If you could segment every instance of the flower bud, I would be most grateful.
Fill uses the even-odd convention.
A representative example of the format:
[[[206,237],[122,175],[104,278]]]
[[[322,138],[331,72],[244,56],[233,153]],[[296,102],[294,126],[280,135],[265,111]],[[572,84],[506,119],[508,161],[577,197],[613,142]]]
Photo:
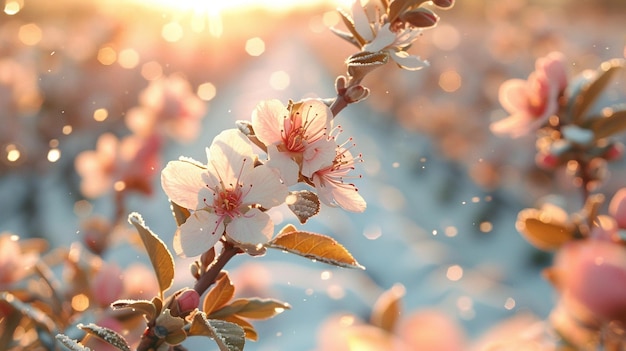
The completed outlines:
[[[622,143],[616,142],[614,143],[613,143],[609,146],[608,147],[603,155],[603,158],[609,161],[612,161],[617,160],[622,158],[624,151],[624,146]]]
[[[412,27],[422,28],[426,28],[434,26],[438,21],[438,16],[433,12],[425,8],[419,8],[405,12],[399,16],[401,21],[408,22]]]
[[[83,234],[83,241],[86,247],[92,252],[98,255],[102,254],[109,246],[109,237],[112,230],[112,225],[108,220],[98,217],[92,217],[81,223],[81,230]]]
[[[120,298],[124,288],[122,277],[122,271],[120,267],[113,263],[103,265],[95,276],[91,286],[94,298],[100,306],[107,306],[116,300]]]
[[[433,0],[433,2],[437,7],[442,8],[451,8],[454,4],[454,0]]]
[[[349,103],[354,103],[362,100],[368,97],[370,92],[368,88],[364,87],[361,85],[357,85],[355,86],[351,86],[351,87],[347,89],[345,96],[346,101]]]
[[[200,300],[199,293],[192,289],[186,289],[181,292],[178,295],[175,299],[176,303],[176,307],[177,311],[172,311],[173,315],[184,317],[198,307]]]
[[[609,214],[616,220],[618,227],[622,229],[626,229],[626,188],[620,188],[615,194],[612,198],[609,205]]]
[[[538,153],[535,158],[535,161],[538,167],[543,168],[541,169],[551,170],[555,168],[559,165],[560,161],[559,158],[551,153]]]

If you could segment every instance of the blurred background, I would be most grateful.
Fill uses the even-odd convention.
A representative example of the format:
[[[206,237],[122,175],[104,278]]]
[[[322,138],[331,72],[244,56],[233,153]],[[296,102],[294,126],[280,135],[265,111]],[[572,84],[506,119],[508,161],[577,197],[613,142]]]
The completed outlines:
[[[349,249],[366,271],[340,269],[273,251],[260,258],[238,257],[227,266],[240,293],[278,298],[290,303],[294,308],[268,321],[255,323],[261,340],[248,343],[247,350],[314,350],[320,326],[331,316],[345,311],[367,319],[377,295],[399,282],[405,286],[404,311],[436,308],[459,320],[470,338],[476,338],[498,322],[524,312],[544,318],[553,306],[553,289],[539,274],[552,258],[527,244],[514,229],[517,212],[549,194],[559,194],[572,210],[580,208],[581,198],[563,174],[543,171],[534,166],[534,138],[498,139],[487,128],[492,121],[507,116],[498,103],[498,86],[509,78],[526,78],[534,68],[535,59],[555,50],[564,52],[571,77],[610,58],[626,56],[625,3],[619,0],[590,1],[459,0],[451,10],[438,10],[439,26],[426,30],[409,51],[431,62],[428,68],[414,72],[403,71],[390,64],[372,73],[364,82],[373,93],[366,101],[348,107],[337,118],[346,139],[352,136],[364,160],[357,170],[364,178],[354,180],[369,206],[363,215],[326,207],[302,228],[331,235]],[[105,132],[121,137],[130,134],[125,119],[131,109],[142,104],[141,94],[150,83],[169,76],[184,77],[205,108],[195,138],[167,141],[162,150],[161,165],[182,155],[205,161],[204,149],[221,130],[235,127],[235,120],[248,119],[259,100],[276,98],[284,102],[310,97],[333,98],[335,76],[345,73],[344,60],[357,50],[330,32],[329,27],[343,28],[336,7],[349,8],[349,1],[194,1],[144,0],[84,1],[0,0],[0,95],[0,232],[48,239],[53,246],[67,246],[81,238],[81,222],[92,216],[115,217],[115,191],[89,197],[82,192],[74,161],[81,152],[95,149],[97,138]],[[175,224],[156,173],[151,194],[135,194],[127,198],[126,211],[139,211],[151,228],[170,246]],[[105,258],[125,265],[146,259],[145,254],[127,245],[120,245]],[[621,186],[626,170],[623,162],[610,164],[611,175],[597,191],[610,195]],[[607,100],[624,97],[626,77],[622,72],[612,83]],[[187,260],[177,259],[177,285],[191,284]],[[278,227],[297,220],[280,207],[273,215]]]

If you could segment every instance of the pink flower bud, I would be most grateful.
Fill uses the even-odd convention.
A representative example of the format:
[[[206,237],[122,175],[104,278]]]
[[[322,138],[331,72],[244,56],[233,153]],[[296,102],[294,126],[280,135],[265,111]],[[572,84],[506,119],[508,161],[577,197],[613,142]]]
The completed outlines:
[[[538,153],[535,158],[535,161],[538,167],[543,168],[541,169],[551,170],[555,168],[559,165],[560,161],[558,157],[557,156],[550,153]]]
[[[626,275],[626,248],[619,244],[602,240],[587,239],[571,242],[565,245],[556,258],[555,267],[560,273],[558,278],[559,286],[566,303],[570,305],[570,311],[579,311],[581,319],[586,314],[590,314],[594,319],[604,322],[615,320],[622,322],[626,322]]]
[[[622,158],[624,151],[624,145],[621,143],[616,142],[609,147],[608,148],[605,152],[603,156],[606,160],[611,161],[617,160]]]
[[[419,7],[418,9],[408,11],[400,15],[400,19],[405,22],[408,22],[411,26],[419,28],[424,28],[431,27],[435,25],[439,19],[436,14],[429,10],[428,9]]]
[[[616,221],[619,228],[626,229],[626,188],[620,188],[615,194],[611,200],[609,207],[609,213],[613,216]]]
[[[177,296],[176,301],[178,305],[180,316],[184,316],[188,314],[196,308],[198,307],[200,300],[200,296],[195,290],[191,289],[186,289]]]
[[[433,3],[437,6],[441,8],[449,8],[453,6],[454,2],[454,0],[433,0]]]
[[[104,307],[109,305],[120,297],[124,287],[122,277],[121,279],[122,272],[119,266],[113,263],[114,264],[106,264],[102,266],[93,279],[91,286],[94,298],[99,305]]]

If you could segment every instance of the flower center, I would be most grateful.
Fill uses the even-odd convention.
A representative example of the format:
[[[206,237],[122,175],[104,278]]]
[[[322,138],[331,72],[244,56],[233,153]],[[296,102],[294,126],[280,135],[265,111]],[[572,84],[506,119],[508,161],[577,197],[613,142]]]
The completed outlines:
[[[220,216],[227,216],[233,218],[241,213],[238,209],[241,203],[242,194],[239,187],[234,189],[224,189],[218,192],[214,198],[214,208],[216,213]]]

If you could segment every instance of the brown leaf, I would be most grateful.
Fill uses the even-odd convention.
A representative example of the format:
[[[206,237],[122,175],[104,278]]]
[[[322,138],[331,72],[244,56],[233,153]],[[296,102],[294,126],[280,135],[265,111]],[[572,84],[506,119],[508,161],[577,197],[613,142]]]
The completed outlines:
[[[318,196],[313,192],[306,190],[296,191],[291,192],[288,198],[289,199],[288,204],[289,209],[298,217],[300,223],[304,224],[311,217],[319,213],[320,207],[320,202]]]
[[[203,304],[203,311],[208,315],[226,305],[233,297],[235,292],[235,288],[230,279],[226,271],[219,272],[219,274],[215,284],[209,291],[205,297]]]
[[[245,334],[243,329],[237,324],[221,320],[208,319],[204,313],[201,312],[194,315],[189,332],[189,336],[207,336],[215,340],[218,346],[220,351],[242,351],[245,343]]]
[[[524,209],[518,215],[516,226],[517,230],[523,235],[526,240],[536,247],[543,250],[552,250],[556,249],[565,243],[573,239],[575,230],[572,225],[565,223],[561,223],[551,218],[546,212],[535,209]]]
[[[349,15],[345,13],[342,9],[338,9],[338,11],[343,22],[346,27],[347,28],[354,39],[355,42],[354,42],[356,46],[360,48],[361,46],[365,45],[366,42],[358,32],[353,21]]]
[[[596,76],[581,89],[574,102],[572,114],[574,122],[580,121],[585,112],[587,111],[596,100],[617,70],[624,66],[624,60],[616,59],[610,60],[602,63],[596,73]]]
[[[175,203],[171,201],[170,200],[171,209],[176,223],[179,227],[186,222],[187,218],[191,215],[191,212],[187,209],[182,207]]]
[[[333,239],[327,236],[310,232],[296,231],[294,226],[288,225],[281,232],[277,237],[267,244],[268,247],[282,250],[325,263],[337,266],[349,268],[359,268],[364,269],[343,246]]]
[[[223,319],[229,316],[236,315],[243,318],[262,319],[266,319],[271,318],[292,307],[288,304],[277,300],[271,299],[247,298],[235,299],[231,304],[230,304],[212,313],[208,316],[210,318]]]
[[[57,341],[58,341],[71,351],[91,351],[91,349],[81,344],[77,341],[63,334],[57,334],[55,337]]]
[[[389,58],[389,54],[384,51],[374,53],[368,52],[361,52],[353,55],[348,58],[346,62],[348,69],[348,74],[355,79],[361,79],[369,73],[375,69],[387,63]]]
[[[615,112],[610,109],[605,109],[603,116],[593,117],[588,120],[589,129],[591,129],[594,133],[594,139],[597,140],[611,136],[626,130],[626,110],[615,111]]]
[[[156,314],[160,311],[160,307],[157,312],[157,308],[153,302],[146,300],[117,300],[111,304],[111,308],[115,310],[128,309],[138,312],[146,316],[146,320],[153,320],[156,316]]]
[[[172,256],[166,246],[160,238],[146,227],[143,219],[140,214],[135,212],[130,214],[128,220],[137,230],[142,240],[154,269],[159,285],[161,295],[172,285],[174,277],[174,261]]]
[[[388,22],[392,23],[402,14],[406,11],[418,7],[427,0],[392,0],[389,6],[388,13]]]
[[[113,330],[90,323],[87,325],[79,324],[76,326],[89,334],[97,337],[113,346],[122,351],[130,351],[130,347],[124,337],[119,334]]]
[[[377,300],[374,306],[370,320],[371,324],[376,326],[391,333],[393,333],[396,324],[401,314],[402,309],[401,304],[401,300],[405,294],[405,290],[404,286],[400,284],[396,284],[390,289],[384,292]]]
[[[248,339],[253,341],[257,341],[258,339],[258,334],[255,329],[253,325],[247,321],[243,319],[236,316],[236,315],[234,316],[230,316],[223,319],[224,320],[228,322],[234,323],[238,325],[244,330],[245,336]]]

